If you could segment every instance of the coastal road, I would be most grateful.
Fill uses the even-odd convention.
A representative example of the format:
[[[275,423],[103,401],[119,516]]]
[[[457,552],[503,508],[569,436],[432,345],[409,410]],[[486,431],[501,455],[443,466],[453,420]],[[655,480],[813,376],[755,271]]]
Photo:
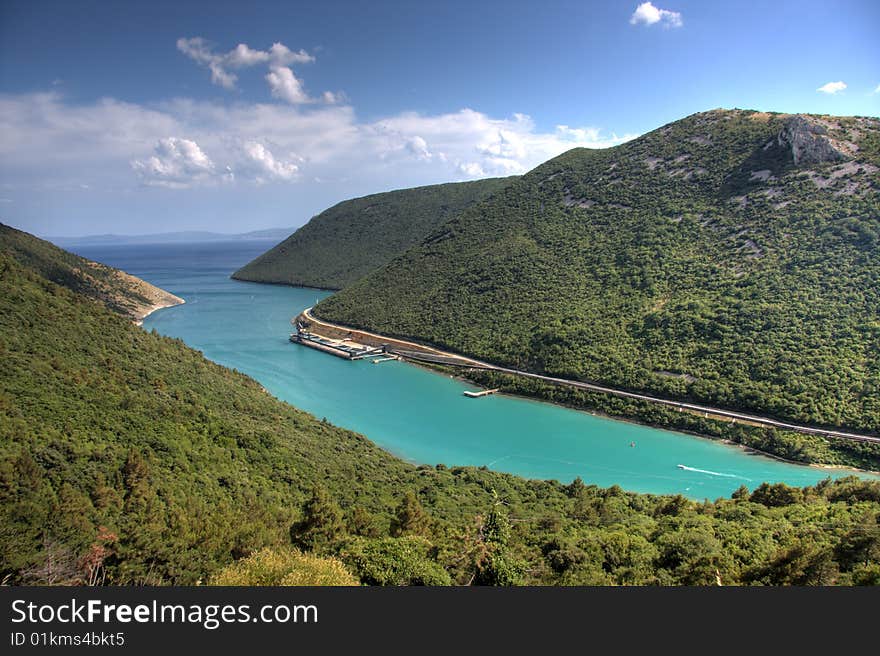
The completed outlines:
[[[411,347],[412,351],[399,353],[405,358],[420,360],[419,353],[428,356],[420,359],[456,366],[482,369],[540,380],[548,383],[669,406],[684,411],[714,415],[768,427],[778,428],[808,434],[820,435],[825,437],[880,444],[880,437],[821,428],[785,422],[766,417],[656,397],[569,379],[559,378],[504,367],[416,343],[324,321],[316,318],[311,313],[312,308],[308,308],[301,313],[312,323],[337,330],[351,331],[393,345],[392,350],[399,350],[398,344]]]

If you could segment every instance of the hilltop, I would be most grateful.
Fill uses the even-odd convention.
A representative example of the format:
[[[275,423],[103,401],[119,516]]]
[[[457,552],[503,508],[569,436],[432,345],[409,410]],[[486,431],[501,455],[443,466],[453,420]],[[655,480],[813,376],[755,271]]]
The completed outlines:
[[[380,193],[342,202],[322,212],[285,240],[234,273],[233,278],[247,281],[339,289],[373,271],[421,240],[440,225],[465,208],[496,193],[510,182],[512,178],[498,178],[469,182],[444,184]]]
[[[4,229],[0,236],[0,507],[0,580],[15,584],[295,584],[314,583],[394,585],[469,583],[495,585],[523,583],[577,585],[644,584],[871,584],[880,582],[876,556],[880,547],[880,484],[850,478],[802,489],[766,484],[714,502],[631,493],[571,482],[527,480],[474,467],[413,466],[385,452],[360,435],[330,425],[271,397],[253,379],[210,362],[180,341],[136,328],[119,304],[84,295],[79,279],[68,275],[52,282],[45,258],[58,250],[32,237]]]
[[[740,110],[714,110],[687,117],[621,145],[603,150],[574,149],[541,165],[485,201],[469,207],[399,257],[316,306],[314,315],[331,321],[432,344],[505,366],[816,425],[880,433],[880,192],[880,120],[875,118],[774,114]],[[809,461],[848,461],[813,451],[828,445],[813,440],[768,451]],[[590,407],[674,426],[678,419],[650,417],[644,409],[622,408],[597,396],[579,400]],[[521,386],[518,391],[554,395]]]
[[[103,304],[112,310],[126,316],[135,321],[139,321],[156,309],[182,304],[184,300],[168,292],[117,269],[83,258],[19,230],[0,224],[0,253],[15,260],[48,280],[77,292],[81,296]]]

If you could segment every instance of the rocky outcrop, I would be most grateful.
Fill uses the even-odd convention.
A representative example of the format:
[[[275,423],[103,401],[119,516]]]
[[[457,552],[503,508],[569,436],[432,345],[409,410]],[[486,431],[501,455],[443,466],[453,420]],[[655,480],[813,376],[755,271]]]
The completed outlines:
[[[778,144],[783,147],[790,147],[795,166],[841,161],[847,158],[845,154],[836,148],[828,136],[827,128],[800,115],[795,115],[788,119],[778,137]]]

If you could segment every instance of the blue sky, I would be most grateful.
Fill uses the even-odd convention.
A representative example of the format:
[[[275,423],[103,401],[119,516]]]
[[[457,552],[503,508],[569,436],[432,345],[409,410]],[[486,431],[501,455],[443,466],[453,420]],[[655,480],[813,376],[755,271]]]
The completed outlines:
[[[607,147],[697,111],[720,107],[742,107],[773,111],[873,115],[880,113],[880,3],[871,0],[823,2],[747,2],[658,0],[654,2],[320,2],[7,2],[0,3],[0,221],[43,235],[136,234],[192,228],[229,232],[300,225],[324,208],[346,198],[406,186],[520,173],[574,146]]]

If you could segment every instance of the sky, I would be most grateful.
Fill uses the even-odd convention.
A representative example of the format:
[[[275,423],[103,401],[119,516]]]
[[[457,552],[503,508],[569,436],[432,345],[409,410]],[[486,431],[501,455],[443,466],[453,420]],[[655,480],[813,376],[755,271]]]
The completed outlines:
[[[298,227],[325,208],[346,199],[397,188],[523,173],[572,147],[608,148],[685,116],[718,107],[849,115],[880,115],[880,1],[866,0],[744,2],[720,0],[492,1],[252,2],[130,2],[0,0],[0,221],[45,237],[199,230],[233,233],[272,227]]]

